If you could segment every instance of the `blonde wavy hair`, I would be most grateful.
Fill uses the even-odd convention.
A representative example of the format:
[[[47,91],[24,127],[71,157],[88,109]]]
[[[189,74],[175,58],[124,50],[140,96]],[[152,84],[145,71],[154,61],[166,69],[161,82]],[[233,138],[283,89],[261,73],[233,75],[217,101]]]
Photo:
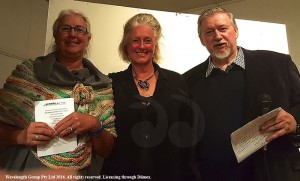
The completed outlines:
[[[121,41],[119,45],[119,54],[122,59],[126,62],[130,63],[130,60],[128,56],[126,48],[127,48],[128,44],[129,35],[130,35],[134,27],[141,25],[147,25],[151,27],[153,29],[154,33],[155,41],[156,46],[153,58],[153,62],[158,63],[161,57],[160,52],[159,41],[162,36],[162,31],[160,23],[158,21],[153,15],[145,13],[141,13],[134,16],[128,20],[124,26],[123,31],[123,36]]]

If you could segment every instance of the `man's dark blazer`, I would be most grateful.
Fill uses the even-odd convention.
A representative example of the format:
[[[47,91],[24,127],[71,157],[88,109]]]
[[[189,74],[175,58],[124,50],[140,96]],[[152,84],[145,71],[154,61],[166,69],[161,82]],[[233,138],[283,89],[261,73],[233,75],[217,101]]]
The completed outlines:
[[[275,52],[260,50],[252,51],[241,48],[244,54],[245,64],[245,86],[246,90],[245,95],[245,120],[245,124],[254,119],[261,114],[261,107],[258,98],[263,93],[271,95],[272,103],[269,110],[280,107],[294,116],[294,117],[299,123],[300,119],[300,78],[299,73],[295,65],[292,61],[289,55],[282,54]],[[291,146],[290,134],[276,139],[268,144],[267,156],[268,164],[271,180],[294,180],[288,176],[290,176],[292,170],[297,170],[299,175],[300,169],[300,153],[296,153],[296,148]],[[191,98],[198,103],[197,101],[201,101],[201,95],[199,93],[201,89],[205,84],[206,78],[205,76],[208,65],[208,58],[207,60],[183,74],[184,77],[188,86]],[[256,165],[258,176],[261,180],[265,180],[265,173],[259,171],[264,163],[262,162],[263,156],[262,151],[256,153],[252,156],[257,163]]]

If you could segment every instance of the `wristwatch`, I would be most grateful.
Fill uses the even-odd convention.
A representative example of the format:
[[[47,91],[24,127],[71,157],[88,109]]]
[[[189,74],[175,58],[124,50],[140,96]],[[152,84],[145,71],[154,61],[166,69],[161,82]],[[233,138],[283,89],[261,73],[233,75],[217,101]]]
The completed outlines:
[[[300,123],[297,123],[295,136],[300,139]]]
[[[293,145],[297,148],[298,148],[300,152],[300,123],[297,123],[296,129],[296,133],[294,135],[293,133],[292,139],[293,137],[292,141]]]

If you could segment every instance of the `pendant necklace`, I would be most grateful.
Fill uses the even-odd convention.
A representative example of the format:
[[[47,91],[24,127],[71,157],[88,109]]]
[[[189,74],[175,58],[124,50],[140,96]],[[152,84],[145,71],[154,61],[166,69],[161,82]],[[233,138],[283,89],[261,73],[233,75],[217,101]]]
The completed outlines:
[[[148,91],[150,86],[151,85],[147,82],[155,75],[155,71],[149,76],[151,77],[149,77],[143,81],[143,80],[138,79],[137,77],[133,75],[133,78],[137,80],[138,82],[138,84],[143,90]]]

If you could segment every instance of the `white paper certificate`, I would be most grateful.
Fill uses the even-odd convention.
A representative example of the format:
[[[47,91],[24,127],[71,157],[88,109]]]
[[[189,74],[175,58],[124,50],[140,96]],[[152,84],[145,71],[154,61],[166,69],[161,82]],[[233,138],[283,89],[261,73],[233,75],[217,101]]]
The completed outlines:
[[[40,101],[36,101],[35,104],[35,121],[38,122],[44,122],[48,124],[49,126],[53,128],[56,124],[58,122],[68,115],[74,112],[74,99],[72,98],[65,98],[63,99],[59,99]],[[48,145],[42,146],[38,146],[37,149],[37,154],[39,157],[71,151],[75,149],[77,145],[77,137],[65,140],[61,138],[57,137],[55,137]]]
[[[272,118],[276,117],[281,109],[280,107],[278,108],[273,110],[253,120],[242,127],[235,131],[231,134],[231,141],[234,152],[238,162],[239,163],[252,154],[267,144],[266,139],[269,135],[270,135],[274,132],[269,132],[262,134],[259,130],[261,125],[266,122],[272,120]]]

